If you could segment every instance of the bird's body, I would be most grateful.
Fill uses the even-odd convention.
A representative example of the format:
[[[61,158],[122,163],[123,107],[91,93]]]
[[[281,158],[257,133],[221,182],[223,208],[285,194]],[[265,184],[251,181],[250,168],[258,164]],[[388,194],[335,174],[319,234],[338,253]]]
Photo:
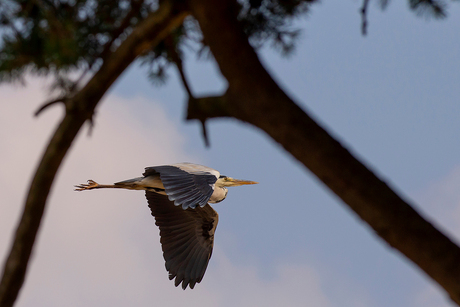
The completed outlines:
[[[212,253],[214,234],[218,220],[218,213],[207,203],[216,203],[225,199],[228,191],[226,187],[258,183],[251,181],[238,180],[225,176],[221,176],[218,171],[208,167],[189,163],[178,163],[180,164],[149,167],[145,169],[143,176],[123,181],[110,185],[103,185],[90,180],[85,184],[76,186],[77,191],[105,188],[118,188],[136,190],[145,190],[149,206],[159,228],[163,253],[170,279],[175,278],[175,285],[178,286],[181,282],[183,290],[188,286],[192,288],[201,281]]]

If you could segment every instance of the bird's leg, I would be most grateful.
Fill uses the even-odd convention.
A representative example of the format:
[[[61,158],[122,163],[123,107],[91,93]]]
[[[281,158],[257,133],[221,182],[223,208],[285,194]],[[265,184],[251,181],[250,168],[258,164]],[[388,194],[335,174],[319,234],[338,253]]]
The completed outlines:
[[[75,187],[75,191],[81,191],[94,189],[105,188],[118,188],[118,186],[114,185],[102,185],[92,180],[87,180],[89,181],[85,184],[76,185]]]

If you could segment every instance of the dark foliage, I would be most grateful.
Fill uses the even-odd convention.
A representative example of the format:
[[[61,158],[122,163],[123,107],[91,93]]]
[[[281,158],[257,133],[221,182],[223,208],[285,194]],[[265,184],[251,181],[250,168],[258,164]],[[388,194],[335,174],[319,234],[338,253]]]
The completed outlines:
[[[295,41],[299,34],[299,30],[292,27],[292,22],[294,18],[307,13],[312,3],[317,2],[317,0],[250,0],[248,1],[240,1],[242,7],[239,18],[242,23],[247,34],[254,46],[258,47],[268,41],[272,43],[274,47],[280,50],[283,54],[287,54],[293,49]]]
[[[67,72],[79,69],[90,69],[112,48],[116,48],[135,25],[151,11],[157,7],[153,1],[131,0],[102,0],[98,1],[88,0],[34,0],[30,1],[16,0],[7,0],[0,3],[0,19],[2,39],[0,62],[0,80],[16,79],[29,69],[33,72],[40,74],[47,74],[51,72]]]
[[[25,72],[47,75],[51,73],[56,76],[56,87],[68,87],[72,82],[67,79],[67,73],[75,71],[96,71],[109,53],[117,48],[137,24],[158,7],[158,2],[154,0],[1,0],[0,4],[0,82],[20,79]],[[258,47],[268,43],[285,54],[293,49],[300,30],[293,27],[292,23],[295,18],[306,14],[317,0],[239,0],[240,9],[239,19],[253,46]],[[202,35],[195,21],[190,18],[171,36],[172,45],[162,43],[153,50],[141,56],[142,63],[147,65],[149,77],[160,84],[165,80],[165,72],[172,60],[170,54],[173,48],[175,53],[182,55],[181,50],[185,47],[189,47],[199,55],[206,49],[206,44],[202,40]],[[441,17],[445,16],[445,3],[441,0],[408,0],[411,8],[419,15]],[[390,0],[378,0],[381,7],[385,8]]]

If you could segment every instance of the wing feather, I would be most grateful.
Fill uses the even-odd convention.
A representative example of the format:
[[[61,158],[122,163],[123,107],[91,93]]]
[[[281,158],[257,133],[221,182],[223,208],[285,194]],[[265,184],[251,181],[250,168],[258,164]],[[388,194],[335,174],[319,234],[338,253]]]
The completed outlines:
[[[214,190],[214,185],[220,175],[219,172],[210,168],[194,164],[186,163],[182,163],[180,164],[149,167],[145,169],[144,176],[160,175],[161,181],[165,188],[165,191],[171,201],[174,201],[175,206],[181,206],[185,209],[189,207],[194,208],[198,205],[202,207],[206,205]]]
[[[185,210],[180,207],[174,205],[173,201],[170,201],[166,195],[162,195],[151,191],[146,191],[146,195],[152,214],[155,218],[156,224],[160,229],[160,234],[163,253],[166,269],[168,270],[170,279],[175,279],[174,283],[177,287],[181,283],[184,290],[188,286],[193,289],[195,285],[201,281],[204,275],[211,256],[214,240],[214,234],[218,220],[218,214],[207,204],[203,207],[198,206],[194,209],[189,208]]]

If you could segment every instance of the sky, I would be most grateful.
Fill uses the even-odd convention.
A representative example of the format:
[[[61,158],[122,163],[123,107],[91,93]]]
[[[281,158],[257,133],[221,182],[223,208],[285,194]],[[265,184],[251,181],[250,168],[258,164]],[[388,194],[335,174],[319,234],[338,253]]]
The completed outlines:
[[[185,121],[185,94],[174,69],[170,69],[167,83],[161,87],[150,84],[144,68],[134,64],[116,83],[98,107],[93,132],[89,137],[87,125],[78,135],[56,178],[35,247],[26,280],[16,306],[143,306],[156,304],[162,306],[316,306],[325,307],[346,306],[453,306],[445,293],[422,272],[383,241],[305,168],[260,130],[235,120],[211,120],[208,125],[211,147],[205,149],[198,123]],[[407,4],[393,1],[383,13],[373,1],[369,10],[368,36],[362,37],[360,30],[359,1],[330,0],[314,5],[309,15],[295,24],[303,30],[296,49],[290,57],[283,57],[268,46],[259,51],[260,58],[273,77],[289,95],[356,156],[426,217],[456,241],[460,243],[460,145],[458,139],[460,107],[460,68],[459,51],[460,5],[452,1],[445,20],[426,20],[409,11]],[[142,192],[109,190],[74,192],[72,187],[89,179],[109,183],[140,176],[145,167],[186,161],[206,165],[234,178],[258,181],[259,185],[231,188],[225,201],[214,206],[219,215],[213,254],[203,281],[192,290],[177,289],[167,277],[156,227]],[[52,107],[37,118],[31,115],[47,97],[46,81],[29,78],[26,87],[8,84],[0,85],[0,190],[3,200],[0,210],[0,258],[6,257],[31,177],[46,143],[63,112],[60,106]],[[212,61],[198,60],[189,53],[184,68],[196,96],[221,93],[226,85]]]

